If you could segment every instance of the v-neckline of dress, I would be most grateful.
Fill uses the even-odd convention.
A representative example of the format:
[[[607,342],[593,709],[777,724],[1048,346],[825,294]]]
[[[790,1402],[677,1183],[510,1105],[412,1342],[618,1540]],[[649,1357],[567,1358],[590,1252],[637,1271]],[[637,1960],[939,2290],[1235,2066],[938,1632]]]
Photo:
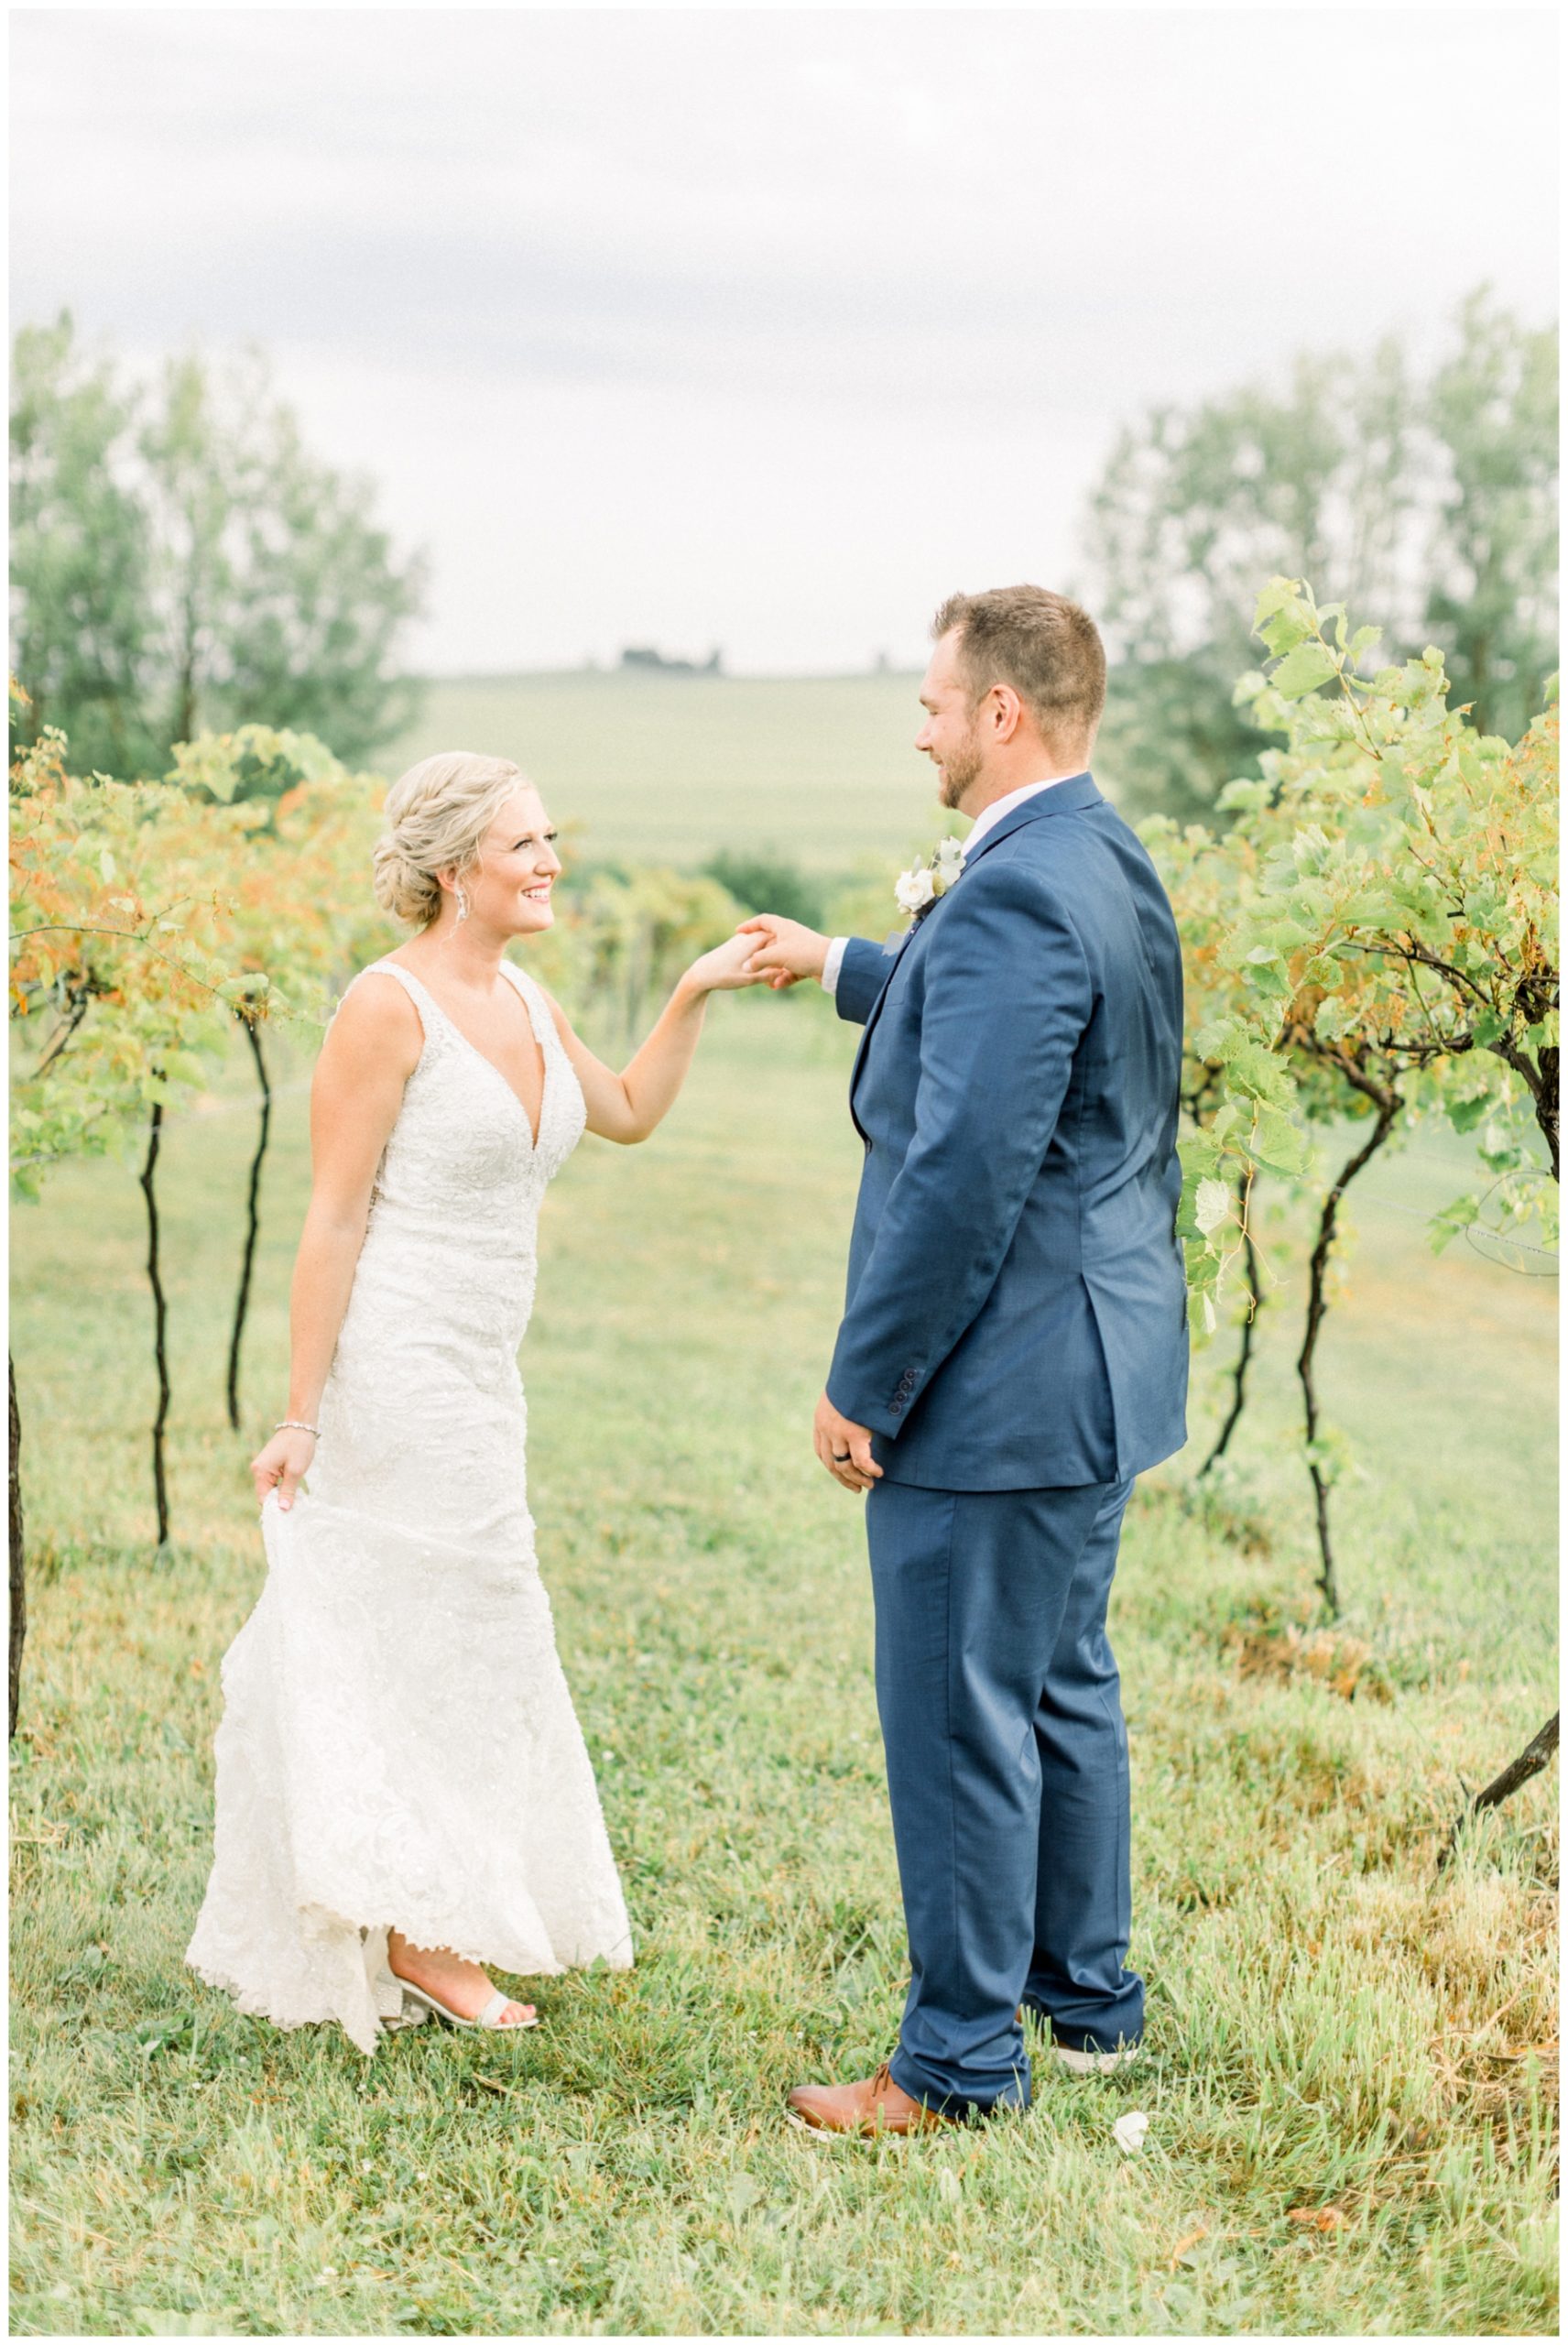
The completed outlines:
[[[508,976],[507,980],[519,999],[540,1056],[542,1074],[537,1127],[527,1105],[500,1067],[469,1038],[417,973],[397,963],[404,975],[412,977],[437,1013],[467,1051],[494,1075],[519,1112],[529,1133],[532,1151],[538,1151],[550,1079],[550,1060],[548,1045],[534,1025],[532,1006],[518,983]]]

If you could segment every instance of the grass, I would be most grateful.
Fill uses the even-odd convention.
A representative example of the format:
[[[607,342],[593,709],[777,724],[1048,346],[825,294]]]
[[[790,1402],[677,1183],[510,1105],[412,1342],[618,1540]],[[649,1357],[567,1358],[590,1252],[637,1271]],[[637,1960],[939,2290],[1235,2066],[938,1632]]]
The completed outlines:
[[[1263,1322],[1258,1395],[1225,1488],[1197,1504],[1187,1486],[1217,1408],[1222,1347],[1200,1369],[1190,1452],[1141,1486],[1129,1517],[1112,1621],[1127,1697],[1135,1775],[1135,1958],[1149,1982],[1149,2054],[1125,2078],[1072,2080],[1041,2059],[1033,2110],[937,2140],[833,2149],[783,2126],[779,2096],[796,2079],[862,2073],[892,2045],[906,1972],[869,1668],[869,1605],[857,1510],[814,1467],[807,1426],[834,1322],[858,1152],[843,1106],[849,1034],[810,997],[720,1003],[687,1096],[646,1151],[584,1144],[548,1200],[539,1307],[524,1354],[542,1562],[639,1937],[638,1967],[537,1983],[544,2026],[513,2044],[414,2031],[366,2063],[336,2031],[279,2034],[193,1982],[180,1963],[206,1872],[218,1659],[255,1598],[261,1564],[242,1464],[283,1387],[285,1282],[307,1176],[300,1089],[281,1099],[240,1437],[223,1421],[223,1361],[251,1119],[242,1085],[172,1129],[166,1150],[176,1386],[173,1553],[154,1558],[145,1433],[152,1399],[138,1194],[126,1167],[76,1167],[17,1226],[14,1321],[36,1589],[14,1783],[13,2329],[22,2333],[1553,2333],[1555,1783],[1540,1781],[1474,1834],[1440,1883],[1434,1854],[1460,1795],[1523,1744],[1554,1703],[1553,1292],[1456,1250],[1434,1261],[1408,1212],[1443,1192],[1440,1140],[1371,1177],[1349,1284],[1323,1346],[1325,1402],[1354,1439],[1360,1475],[1339,1494],[1349,1700],[1310,1666],[1310,1511],[1292,1433],[1290,1285]],[[1134,2107],[1151,2119],[1146,2149],[1121,2155],[1112,2123]]]
[[[773,851],[814,875],[839,877],[866,867],[898,869],[934,823],[934,777],[911,745],[920,721],[918,676],[894,673],[817,679],[733,678],[617,671],[434,681],[417,725],[376,760],[388,775],[438,748],[468,747],[512,757],[536,780],[573,847],[594,857],[694,867],[719,850]]]

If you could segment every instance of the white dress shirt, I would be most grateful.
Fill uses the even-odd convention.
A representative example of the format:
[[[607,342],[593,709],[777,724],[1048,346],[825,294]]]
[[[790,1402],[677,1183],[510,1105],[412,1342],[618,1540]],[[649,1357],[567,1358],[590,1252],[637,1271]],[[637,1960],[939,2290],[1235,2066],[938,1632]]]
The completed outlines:
[[[1076,767],[1071,774],[1052,776],[1020,787],[990,802],[975,818],[971,831],[964,844],[965,856],[997,822],[1037,794],[1084,770]],[[834,996],[848,938],[836,936],[830,943],[820,981],[825,990]]]

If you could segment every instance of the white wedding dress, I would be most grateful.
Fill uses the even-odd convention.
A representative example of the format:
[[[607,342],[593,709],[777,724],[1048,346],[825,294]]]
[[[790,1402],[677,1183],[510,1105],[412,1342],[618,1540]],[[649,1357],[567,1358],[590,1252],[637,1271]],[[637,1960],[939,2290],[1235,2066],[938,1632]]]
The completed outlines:
[[[546,1069],[537,1141],[519,1097],[404,967],[384,960],[373,971],[401,985],[418,1008],[425,1041],[376,1178],[368,1224],[321,1412],[321,1434],[307,1487],[287,1514],[269,1498],[261,1515],[268,1570],[262,1596],[223,1663],[223,1717],[216,1735],[215,1861],[186,1961],[204,1979],[282,2027],[335,2019],[366,2053],[403,2004],[387,1963],[387,1930],[515,1973],[538,1976],[594,1960],[629,1967],[631,1934],[588,1757],[560,1665],[526,1498],[526,1406],[516,1356],[534,1303],[539,1203],[584,1129],[583,1096],[537,985],[504,963],[527,1007]]]

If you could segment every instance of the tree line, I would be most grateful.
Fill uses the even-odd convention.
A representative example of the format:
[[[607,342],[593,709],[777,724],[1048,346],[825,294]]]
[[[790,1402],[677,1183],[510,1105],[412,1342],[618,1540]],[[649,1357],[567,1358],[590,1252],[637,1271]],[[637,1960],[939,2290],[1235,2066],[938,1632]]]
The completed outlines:
[[[1378,614],[1394,656],[1438,648],[1454,692],[1484,733],[1519,739],[1556,661],[1557,379],[1554,331],[1530,327],[1481,288],[1460,307],[1440,355],[1423,362],[1392,336],[1367,354],[1304,353],[1282,385],[1251,384],[1189,406],[1158,405],[1120,431],[1087,505],[1083,594],[1101,620],[1116,662],[1101,755],[1127,807],[1214,821],[1225,783],[1257,771],[1268,734],[1231,686],[1252,657],[1247,639],[1258,583],[1272,574],[1309,577],[1324,595]],[[373,489],[314,458],[256,354],[223,367],[191,350],[139,385],[111,357],[84,351],[67,315],[15,338],[11,427],[14,669],[28,696],[22,737],[60,726],[82,770],[162,772],[177,742],[252,722],[311,733],[349,763],[360,762],[407,730],[415,692],[397,658],[425,587],[422,559],[398,554],[376,513]]]
[[[1270,736],[1233,682],[1252,660],[1249,634],[1258,584],[1272,574],[1311,578],[1323,596],[1378,616],[1390,654],[1402,659],[1436,646],[1454,693],[1483,733],[1517,740],[1541,705],[1546,677],[1556,666],[1558,395],[1555,327],[1530,328],[1482,288],[1462,304],[1441,355],[1424,365],[1395,336],[1366,354],[1305,353],[1281,387],[1254,383],[1186,407],[1161,404],[1121,430],[1089,504],[1084,541],[1087,599],[1105,627],[1116,664],[1102,751],[1125,802],[1184,819],[1215,819],[1218,794],[1233,777],[1256,772]]]
[[[111,357],[85,353],[67,314],[49,326],[24,328],[14,340],[10,442],[13,671],[26,692],[17,731],[28,744],[52,726],[68,733],[79,769],[123,775],[163,772],[177,743],[249,722],[309,732],[353,763],[407,729],[416,693],[397,665],[406,624],[420,608],[425,566],[419,556],[399,557],[376,515],[372,484],[339,473],[306,450],[294,412],[272,393],[265,363],[254,354],[220,368],[195,351],[169,360],[153,384],[135,384]]]

